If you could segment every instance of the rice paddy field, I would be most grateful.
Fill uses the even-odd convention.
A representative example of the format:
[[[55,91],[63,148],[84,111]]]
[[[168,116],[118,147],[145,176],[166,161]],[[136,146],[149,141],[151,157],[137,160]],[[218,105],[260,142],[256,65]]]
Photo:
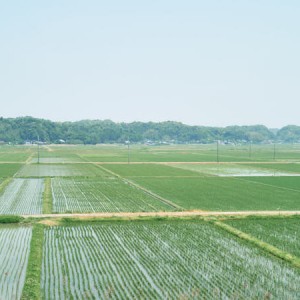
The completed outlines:
[[[39,156],[36,152],[34,155],[30,160],[30,163],[37,163],[38,161],[41,163],[67,163],[74,162],[72,163],[80,162],[84,162],[85,160],[80,157],[75,153],[71,151],[52,151],[51,148],[44,149],[44,147],[40,150]]]
[[[44,188],[44,179],[13,179],[11,183],[7,187],[4,192],[0,197],[0,214],[42,214],[42,207]]]
[[[238,177],[223,177],[171,178],[155,178],[157,177],[145,178],[133,178],[132,181],[152,192],[163,197],[188,210],[192,210],[199,209],[207,211],[263,211],[275,210],[280,207],[283,210],[300,210],[300,195],[299,190],[286,189],[278,186],[261,184],[254,181],[245,180]]]
[[[28,151],[23,151],[25,152],[4,152],[0,152],[0,162],[23,162],[27,161],[30,157],[32,153]]]
[[[218,153],[216,144],[198,145],[130,145],[130,163],[128,163],[128,148],[122,145],[40,145],[40,154],[36,145],[22,146],[0,145],[0,299],[179,299],[300,299],[300,219],[297,215],[300,210],[300,145],[276,145],[276,153],[272,145],[219,145]],[[210,211],[214,216],[197,216],[192,214]],[[231,213],[236,212],[238,216],[217,216],[221,212]],[[245,218],[242,214],[256,213],[260,215]],[[265,217],[261,212],[278,215]],[[290,211],[291,216],[285,215],[285,211]],[[18,223],[11,226],[3,223]],[[185,213],[191,217],[181,217]]]
[[[297,174],[298,177],[300,173],[300,163],[292,163],[294,164],[288,163],[272,164],[268,164],[262,163],[264,164],[260,164],[259,167],[262,168],[270,170],[279,171],[287,171],[291,173]],[[250,165],[251,167],[251,164]]]
[[[102,169],[92,164],[27,164],[22,167],[22,169],[17,173],[17,177],[83,177],[104,177],[110,175]]]
[[[28,227],[24,228],[21,228],[9,226],[5,226],[1,225],[0,228],[0,245],[1,243],[0,252],[0,299],[4,300],[9,299],[15,300],[20,298],[25,279],[26,272],[28,259],[30,248],[30,244],[32,228]]]
[[[131,151],[130,158],[132,162],[218,162],[252,162],[250,161],[259,162],[286,161],[300,161],[300,145],[276,145],[275,158],[274,155],[274,147],[272,144],[268,145],[251,145],[251,151],[249,145],[239,145],[235,146],[229,145],[219,145],[219,157],[217,157],[217,148],[216,144],[198,145],[181,145],[171,145],[153,146],[131,145]],[[127,148],[123,145],[118,146],[97,146],[86,151],[81,147],[77,154],[88,161],[99,162],[127,162]]]
[[[300,176],[300,173],[292,172],[288,170],[272,168],[268,168],[260,167],[265,165],[263,164],[248,165],[234,164],[172,164],[172,166],[187,170],[191,170],[209,175],[214,175],[224,177],[234,176],[237,177],[252,176],[250,177],[273,176],[282,177],[291,176]]]
[[[21,164],[9,164],[5,163],[7,164],[0,164],[0,177],[4,178],[5,177],[13,177],[20,169],[23,165]]]
[[[37,152],[37,146],[25,146],[17,145],[19,146],[9,145],[3,145],[1,146],[0,147],[0,162],[26,162],[33,155]]]
[[[53,211],[58,213],[73,212],[136,212],[153,211],[172,210],[172,207],[167,204],[120,179],[115,178],[101,179],[66,179],[56,178],[51,180],[51,186],[53,197]]]
[[[124,177],[202,177],[207,175],[196,172],[192,170],[187,170],[179,168],[175,168],[171,166],[163,164],[107,164],[103,166],[106,169]]]
[[[68,227],[54,227],[46,230],[43,257],[42,277],[41,281],[43,294],[42,299],[106,299],[179,299],[183,297],[186,299],[263,299],[267,293],[273,294],[274,299],[297,299],[300,295],[300,272],[269,256],[258,249],[254,249],[248,245],[208,224],[183,222],[185,223],[147,224],[129,224],[123,225],[117,224]]]
[[[243,179],[251,182],[259,184],[263,186],[268,186],[276,188],[281,188],[282,190],[291,191],[300,191],[300,177],[296,176],[298,177],[243,177]]]
[[[225,222],[242,231],[252,235],[272,245],[296,256],[300,257],[300,219],[288,219],[290,218],[282,219],[271,218],[267,219],[259,219],[254,221],[249,219],[245,220],[231,220]]]

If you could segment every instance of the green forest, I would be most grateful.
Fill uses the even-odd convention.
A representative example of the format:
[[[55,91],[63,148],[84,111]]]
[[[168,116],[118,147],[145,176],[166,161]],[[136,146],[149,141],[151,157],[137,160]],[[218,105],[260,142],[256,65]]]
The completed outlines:
[[[205,143],[210,143],[217,140],[231,142],[248,142],[259,143],[267,141],[277,141],[289,143],[300,142],[300,126],[291,125],[278,129],[270,129],[263,125],[245,126],[212,127],[200,126],[190,126],[179,122],[169,121],[157,123],[149,122],[116,123],[110,120],[85,120],[74,122],[58,122],[30,117],[6,118],[0,117],[0,141],[21,144],[27,141],[37,141],[38,139],[42,142],[52,143],[87,144],[110,143],[123,143],[128,139],[132,142],[144,142],[148,140],[155,142],[169,142],[184,143],[188,142]]]

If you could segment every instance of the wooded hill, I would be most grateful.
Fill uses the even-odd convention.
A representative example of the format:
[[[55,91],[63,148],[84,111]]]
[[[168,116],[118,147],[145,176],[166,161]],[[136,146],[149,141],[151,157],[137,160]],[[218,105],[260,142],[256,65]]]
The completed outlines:
[[[31,117],[5,118],[0,117],[0,141],[19,143],[23,143],[26,141],[36,141],[39,135],[40,141],[52,143],[60,143],[63,139],[66,143],[75,144],[89,144],[123,142],[129,139],[132,142],[143,142],[147,140],[156,141],[195,142],[206,143],[210,143],[217,140],[233,142],[241,141],[258,143],[271,140],[286,142],[299,142],[300,138],[300,126],[291,125],[283,127],[279,130],[274,129],[270,129],[263,125],[247,126],[229,126],[224,128],[218,127],[192,126],[186,125],[179,122],[169,121],[157,123],[149,122],[116,123],[110,120],[85,120],[74,122],[53,122],[49,120],[39,119]]]

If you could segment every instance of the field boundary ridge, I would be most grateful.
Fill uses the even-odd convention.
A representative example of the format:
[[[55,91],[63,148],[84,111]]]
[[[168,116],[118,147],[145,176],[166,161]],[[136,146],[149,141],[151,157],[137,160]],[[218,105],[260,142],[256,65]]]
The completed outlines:
[[[58,214],[41,214],[21,215],[22,217],[27,218],[59,218],[66,217],[73,218],[71,217],[92,218],[106,218],[117,217],[122,218],[153,217],[190,217],[194,216],[213,217],[239,217],[237,216],[245,217],[254,216],[252,217],[262,216],[279,216],[277,217],[287,216],[300,215],[300,211],[241,211],[229,212],[207,211],[195,210],[193,211],[171,211],[149,212],[121,212],[111,213],[107,212],[93,213],[72,213]]]
[[[45,179],[44,198],[43,201],[43,213],[52,213],[53,209],[53,197],[51,187],[51,178],[48,177],[46,178]]]
[[[44,235],[44,226],[40,224],[35,224],[32,230],[32,236],[30,246],[30,250],[29,254],[26,274],[25,281],[21,297],[21,300],[25,300],[29,299],[33,300],[37,300],[41,299],[41,291],[40,284],[42,268],[43,253]]]

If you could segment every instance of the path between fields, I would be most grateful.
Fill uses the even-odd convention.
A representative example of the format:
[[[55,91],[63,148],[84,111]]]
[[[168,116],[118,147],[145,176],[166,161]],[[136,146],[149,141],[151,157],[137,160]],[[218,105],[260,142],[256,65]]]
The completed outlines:
[[[149,217],[167,217],[165,216],[174,217],[202,216],[236,216],[241,215],[245,216],[254,215],[258,216],[271,215],[291,215],[300,214],[300,211],[247,211],[225,212],[213,212],[194,210],[195,211],[172,212],[136,212],[132,213],[128,212],[114,213],[85,213],[63,214],[47,214],[25,215],[21,215],[26,218],[32,217],[30,218],[59,218],[66,217],[73,218],[73,217],[85,219],[94,218],[104,218],[115,217],[126,218]]]
[[[129,163],[133,165],[136,164],[188,164],[219,164],[217,165],[224,164],[282,164],[293,163],[297,163],[300,161],[298,160],[291,160],[287,161],[262,161],[264,162],[258,161],[250,161],[229,162],[177,162],[179,161],[171,162],[131,162]],[[47,165],[48,164],[104,164],[102,165],[109,164],[128,164],[128,162],[106,162],[78,161],[73,161],[69,162],[65,161],[66,162],[45,162],[47,163],[40,162],[41,166],[43,164]],[[26,163],[26,161],[0,161],[0,164],[22,164]],[[29,161],[28,164],[37,164],[34,162],[30,163]]]

